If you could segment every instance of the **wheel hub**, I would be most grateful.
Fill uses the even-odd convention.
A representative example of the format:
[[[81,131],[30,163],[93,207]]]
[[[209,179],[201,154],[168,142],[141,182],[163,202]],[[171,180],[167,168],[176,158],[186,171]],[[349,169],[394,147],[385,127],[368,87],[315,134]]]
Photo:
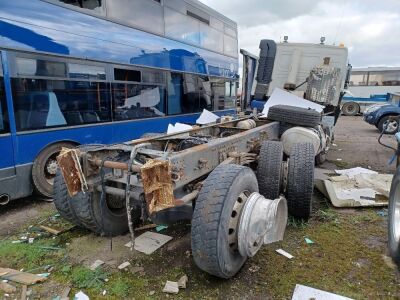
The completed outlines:
[[[239,196],[233,207],[230,219],[229,226],[228,242],[230,247],[232,251],[236,251],[238,248],[238,229],[239,221],[242,211],[243,207],[248,199],[248,195],[250,195],[250,192],[244,191]]]
[[[263,197],[263,196],[256,192],[251,194],[248,198],[242,209],[242,213],[240,217],[238,229],[238,250],[242,256],[253,257],[259,250],[263,244],[267,244],[282,240],[286,226],[288,216],[286,199],[282,197],[274,200],[270,200]]]
[[[386,127],[386,131],[391,133],[397,131],[398,127],[398,125],[397,121],[387,121],[386,123],[385,121],[384,127]]]
[[[55,175],[57,171],[58,167],[58,164],[56,160],[52,159],[48,160],[48,161],[46,165],[46,169],[48,173],[48,174],[53,175]]]

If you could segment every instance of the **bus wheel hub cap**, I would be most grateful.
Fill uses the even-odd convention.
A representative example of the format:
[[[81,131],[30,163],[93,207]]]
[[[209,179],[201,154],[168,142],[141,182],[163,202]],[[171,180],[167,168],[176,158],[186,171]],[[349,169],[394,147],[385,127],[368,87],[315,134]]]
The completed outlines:
[[[55,175],[58,167],[57,161],[55,160],[51,160],[49,161],[48,162],[46,168],[48,173],[51,175]]]
[[[266,199],[261,195],[256,192],[250,195],[243,208],[238,227],[238,245],[239,251],[242,256],[252,257],[256,254],[263,244],[267,244],[282,240],[286,226],[288,217],[286,199],[283,197],[273,200]]]

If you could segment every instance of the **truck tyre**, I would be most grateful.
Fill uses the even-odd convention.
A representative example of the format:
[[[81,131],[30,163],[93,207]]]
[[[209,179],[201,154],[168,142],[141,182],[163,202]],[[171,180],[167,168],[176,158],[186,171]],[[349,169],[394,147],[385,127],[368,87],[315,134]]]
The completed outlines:
[[[358,104],[354,102],[347,102],[343,104],[342,109],[341,109],[343,114],[347,116],[355,116],[360,112],[360,108]]]
[[[388,126],[387,127],[384,133],[387,134],[393,134],[397,133],[399,125],[398,120],[391,120],[390,122],[389,118],[394,116],[385,116],[381,118],[378,123],[378,128],[379,132],[382,132],[386,126]]]
[[[123,234],[129,230],[125,200],[121,197],[117,197],[107,194],[104,195],[104,199],[101,199],[101,192],[94,191],[94,192],[87,193],[78,201],[72,201],[72,205],[81,223],[89,230],[97,234],[105,236],[115,236]],[[134,210],[133,215],[133,221],[136,225],[140,219],[140,212]]]
[[[293,147],[289,158],[288,169],[286,193],[287,193],[287,201],[289,214],[295,217],[307,220],[310,217],[312,209],[312,198],[314,183],[314,175],[315,155],[313,146],[309,143],[304,144],[297,144]]]
[[[58,167],[57,163],[56,158],[63,147],[67,148],[71,148],[75,147],[75,144],[66,142],[62,142],[53,144],[41,151],[34,161],[32,168],[32,178],[35,192],[45,197],[52,198],[53,196],[53,188],[54,180]]]
[[[250,194],[258,191],[257,179],[253,171],[247,167],[235,165],[220,165],[212,171],[205,181],[197,199],[192,220],[191,239],[191,243],[194,260],[197,266],[204,271],[215,276],[223,278],[229,278],[233,276],[238,272],[248,258],[243,256],[239,253],[237,241],[238,226],[241,209]]]
[[[266,141],[262,143],[258,160],[257,174],[257,178],[260,192],[265,198],[273,200],[278,198],[280,193],[281,181],[281,175],[283,155],[283,147],[281,142],[271,141]]]
[[[73,199],[69,196],[65,182],[60,169],[58,169],[54,180],[54,204],[61,216],[62,217],[73,224],[82,227],[82,224],[77,216],[73,207],[72,206]]]
[[[322,119],[322,114],[314,110],[310,109],[295,107],[284,105],[277,105],[269,108],[268,115],[268,119],[287,123],[301,126],[310,127],[314,127],[320,124]]]
[[[397,169],[392,181],[389,197],[388,222],[388,244],[389,252],[395,263],[400,267],[400,167]]]

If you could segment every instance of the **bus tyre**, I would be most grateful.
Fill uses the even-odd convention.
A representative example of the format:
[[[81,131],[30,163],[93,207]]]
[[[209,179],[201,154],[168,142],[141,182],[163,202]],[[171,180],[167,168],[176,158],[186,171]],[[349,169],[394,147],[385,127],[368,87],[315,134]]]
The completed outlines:
[[[238,272],[248,258],[239,254],[237,237],[239,220],[243,206],[249,195],[254,192],[258,192],[258,186],[256,177],[253,171],[247,167],[235,165],[220,165],[212,171],[205,181],[197,199],[192,220],[191,237],[191,244],[194,261],[199,268],[208,273],[221,278],[229,278],[233,276]]]
[[[378,123],[378,128],[379,132],[383,132],[385,130],[384,134],[393,134],[397,133],[399,125],[398,120],[398,119],[389,120],[390,117],[394,117],[392,116],[385,116],[381,118]]]
[[[268,115],[268,119],[283,122],[300,126],[310,127],[314,127],[320,124],[322,119],[322,114],[314,110],[310,109],[295,107],[284,105],[276,105],[269,108]]]
[[[354,102],[346,102],[342,107],[342,113],[347,116],[355,116],[360,112],[360,108],[358,104]]]
[[[281,142],[273,141],[266,141],[262,143],[258,159],[257,176],[258,183],[260,192],[265,198],[273,200],[278,198],[280,193],[281,181],[282,164],[283,156],[283,147]]]
[[[297,144],[293,147],[290,155],[288,164],[287,187],[286,187],[288,210],[289,214],[295,217],[307,220],[310,217],[312,209],[312,198],[314,183],[314,177],[315,155],[313,145],[309,143],[304,144]]]
[[[32,168],[32,178],[35,192],[45,197],[52,198],[53,196],[53,188],[54,180],[58,167],[56,158],[63,147],[68,148],[73,148],[75,145],[71,143],[62,142],[60,143],[52,144],[41,151],[34,161]]]
[[[73,199],[69,196],[66,185],[64,179],[60,170],[58,168],[54,181],[54,204],[56,208],[62,217],[73,224],[82,227],[82,224],[76,214],[72,204],[75,201],[79,201],[79,199]]]
[[[388,223],[388,244],[389,252],[395,263],[400,267],[400,167],[398,167],[392,181],[389,197]]]

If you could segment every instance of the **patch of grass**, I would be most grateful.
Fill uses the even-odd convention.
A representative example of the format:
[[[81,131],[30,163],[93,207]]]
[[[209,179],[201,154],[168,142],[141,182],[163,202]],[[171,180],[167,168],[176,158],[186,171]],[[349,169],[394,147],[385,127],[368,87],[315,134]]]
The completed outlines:
[[[110,286],[109,290],[112,295],[116,296],[121,298],[126,297],[129,295],[129,292],[131,288],[129,281],[126,279],[120,278],[118,278],[114,280],[107,286]]]
[[[105,279],[109,276],[106,272],[100,268],[98,268],[94,271],[91,270],[82,266],[78,266],[72,267],[68,266],[64,266],[62,271],[69,279],[76,288],[83,289],[91,289],[95,291],[95,292],[99,292],[103,289],[105,284]]]
[[[59,251],[52,251],[41,247],[52,246],[51,244],[42,242],[37,242],[33,244],[23,243],[18,243],[14,244],[9,241],[0,242],[0,263],[2,266],[6,266],[10,268],[18,269],[22,268],[26,270],[33,269],[44,265],[48,265],[52,264],[58,260],[63,254]]]

